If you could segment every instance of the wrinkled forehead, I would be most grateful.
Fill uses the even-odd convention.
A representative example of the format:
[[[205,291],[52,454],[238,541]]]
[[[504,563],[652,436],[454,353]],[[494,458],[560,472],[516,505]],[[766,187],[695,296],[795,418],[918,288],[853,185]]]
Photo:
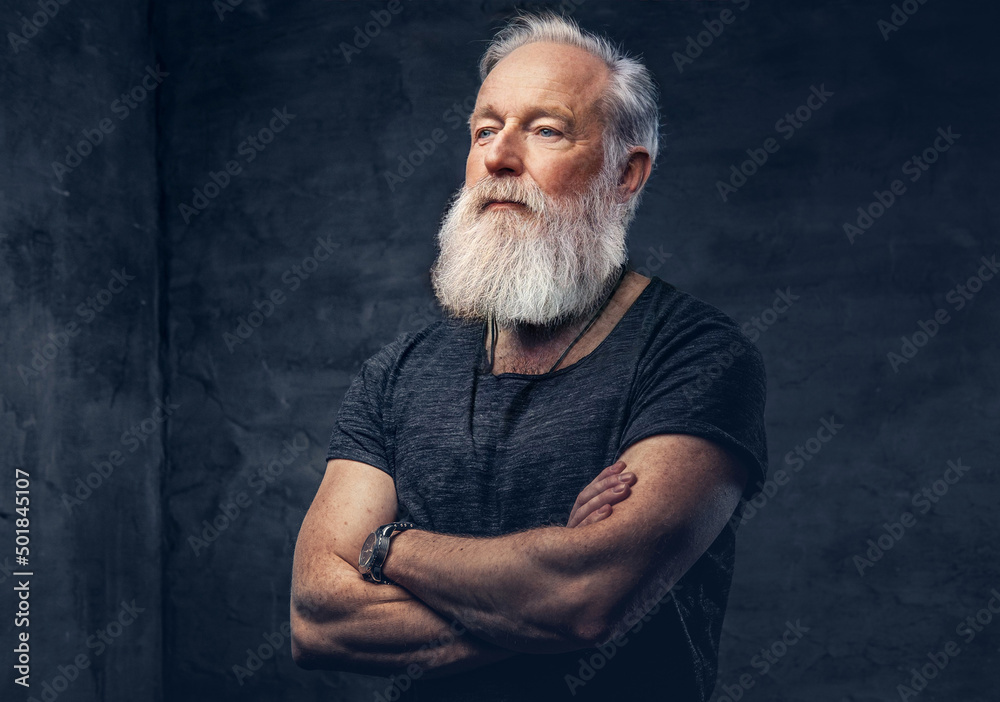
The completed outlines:
[[[601,59],[578,47],[548,42],[536,42],[517,48],[498,63],[487,76],[480,88],[473,116],[484,114],[488,111],[495,116],[502,116],[533,110],[560,115],[581,124],[601,121],[599,102],[610,81],[610,71]]]

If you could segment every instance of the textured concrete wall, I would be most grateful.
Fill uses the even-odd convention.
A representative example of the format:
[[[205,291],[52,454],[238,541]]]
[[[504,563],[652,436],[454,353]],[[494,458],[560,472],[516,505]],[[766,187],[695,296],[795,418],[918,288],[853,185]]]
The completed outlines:
[[[0,249],[0,461],[4,465],[0,482],[0,608],[4,700],[161,700],[161,604],[163,421],[158,313],[162,261],[159,254],[158,183],[155,150],[156,97],[162,85],[146,71],[157,72],[144,2],[44,3],[17,1],[0,8]],[[15,554],[15,494],[15,469],[28,472],[28,564],[19,568]],[[30,689],[14,684],[14,651],[20,633],[29,633]],[[15,624],[16,584],[30,582],[28,627]],[[26,570],[34,576],[11,575]]]
[[[122,599],[155,602],[111,649],[61,699],[154,699],[162,651],[164,700],[367,700],[387,683],[374,677],[299,671],[290,660],[286,630],[291,559],[299,524],[322,476],[324,449],[343,394],[362,361],[397,334],[438,318],[428,279],[437,220],[462,177],[467,138],[462,125],[477,88],[475,63],[485,41],[513,4],[404,2],[384,25],[366,27],[388,4],[245,1],[241,3],[156,3],[150,42],[143,12],[65,6],[23,52],[4,54],[0,234],[3,253],[4,457],[38,475],[38,543],[49,569],[38,580],[42,678],[85,648],[85,636],[112,620]],[[756,2],[587,2],[572,13],[587,27],[607,32],[644,57],[663,88],[664,148],[629,241],[634,265],[718,306],[743,323],[764,354],[769,374],[768,433],[773,483],[741,528],[737,572],[724,631],[717,698],[868,702],[894,699],[933,652],[959,649],[921,697],[989,701],[997,682],[987,671],[1000,645],[1000,621],[960,628],[986,606],[1000,579],[995,542],[997,392],[1000,284],[981,260],[997,255],[996,64],[990,54],[998,10],[982,3],[929,1],[892,6],[858,0],[775,7]],[[34,380],[23,384],[16,367],[64,326],[122,265],[137,276]],[[114,449],[126,462],[80,509],[66,510],[59,496]],[[117,129],[61,182],[49,164],[107,115]],[[156,61],[171,75],[125,121],[110,111],[110,103]],[[160,425],[133,454],[120,436],[168,396],[172,405],[161,486]],[[9,515],[11,482],[5,478],[3,511]],[[949,461],[971,467],[958,478]],[[259,669],[246,649],[264,653]]]

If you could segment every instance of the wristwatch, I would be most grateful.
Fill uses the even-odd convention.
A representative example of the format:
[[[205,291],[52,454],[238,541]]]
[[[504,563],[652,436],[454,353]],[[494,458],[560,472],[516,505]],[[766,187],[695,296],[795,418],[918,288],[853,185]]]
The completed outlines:
[[[391,538],[395,534],[417,526],[410,522],[393,522],[379,527],[372,532],[366,539],[360,552],[358,569],[364,578],[371,582],[381,584],[392,584],[392,582],[383,576],[382,567],[387,557]]]

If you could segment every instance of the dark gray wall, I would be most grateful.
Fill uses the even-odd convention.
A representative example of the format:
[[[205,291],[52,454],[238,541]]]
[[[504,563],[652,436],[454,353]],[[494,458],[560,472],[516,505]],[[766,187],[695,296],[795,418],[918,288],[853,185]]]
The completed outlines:
[[[53,699],[65,700],[158,700],[163,656],[161,619],[163,428],[157,403],[162,400],[159,314],[162,262],[159,252],[158,180],[155,153],[156,98],[161,87],[152,77],[142,86],[147,69],[156,70],[145,4],[126,2],[47,4],[51,17],[34,2],[4,2],[0,14],[4,37],[0,52],[0,410],[0,524],[0,603],[4,700]],[[30,474],[28,568],[15,563],[15,486],[16,468]],[[31,689],[14,685],[14,652],[21,632],[29,633]],[[15,626],[16,583],[30,581],[28,627]],[[35,574],[27,578],[11,574],[26,570]]]
[[[409,3],[356,54],[341,51],[385,4],[246,1],[221,14],[211,3],[156,3],[150,21],[134,9],[67,5],[21,53],[4,46],[0,238],[3,252],[5,460],[33,472],[39,556],[36,681],[52,678],[114,616],[121,598],[154,603],[124,636],[62,699],[272,700],[367,699],[386,684],[375,677],[299,671],[291,662],[285,633],[293,539],[322,475],[325,445],[343,394],[362,361],[397,334],[438,318],[428,278],[436,226],[447,198],[461,183],[468,138],[461,126],[477,87],[475,60],[512,3]],[[921,694],[928,699],[990,700],[998,680],[986,671],[1000,644],[1000,621],[984,625],[971,641],[958,625],[984,608],[998,587],[996,447],[1000,281],[989,280],[959,309],[953,289],[983,270],[980,258],[1000,254],[997,232],[997,63],[992,49],[998,11],[985,3],[928,1],[886,40],[877,23],[894,13],[889,4],[854,1],[768,6],[761,2],[637,3],[586,1],[573,16],[642,54],[663,88],[664,148],[630,239],[633,263],[749,323],[764,315],[757,337],[769,374],[768,433],[774,483],[741,530],[737,570],[721,650],[718,698],[744,681],[744,700],[889,701],[927,659],[953,640],[961,651]],[[60,184],[49,165],[156,61],[171,75],[115,132]],[[138,276],[36,379],[24,385],[16,368],[122,265]],[[118,448],[127,462],[72,515],[59,502],[90,463]],[[119,437],[167,396],[175,405],[161,456],[159,424],[144,447],[130,455]],[[716,185],[770,137],[780,148],[724,202]],[[843,227],[897,179],[907,190],[852,243]],[[859,575],[858,557],[907,511],[914,523]],[[960,135],[915,182],[904,163],[935,144],[939,128]],[[690,63],[676,57],[725,8],[734,20]],[[948,318],[904,365],[889,360],[940,308]],[[933,503],[920,497],[958,459],[971,469]],[[814,87],[828,96],[798,129],[775,123],[807,101]],[[271,638],[281,649],[248,678],[233,669]],[[770,663],[759,653],[780,641],[789,620],[809,630]],[[272,125],[283,129],[259,150],[246,140]],[[411,172],[401,165],[422,143],[430,153]],[[778,289],[795,297],[785,313],[770,312]],[[824,421],[843,426],[829,441],[815,439]],[[9,525],[12,483],[0,484]],[[15,23],[26,2],[4,12]]]

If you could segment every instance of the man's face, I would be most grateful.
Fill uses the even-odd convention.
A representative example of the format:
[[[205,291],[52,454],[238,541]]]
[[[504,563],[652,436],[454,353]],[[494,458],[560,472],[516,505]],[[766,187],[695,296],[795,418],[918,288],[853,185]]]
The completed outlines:
[[[470,124],[472,142],[466,166],[466,185],[471,186],[484,177],[512,177],[535,182],[547,196],[560,197],[581,192],[603,164],[602,136],[603,126],[597,103],[607,86],[610,73],[601,60],[578,48],[550,43],[532,43],[517,49],[496,65],[481,86]]]
[[[497,64],[482,85],[471,122],[472,138],[465,184],[451,204],[439,233],[441,253],[431,272],[438,301],[455,316],[480,320],[491,314],[504,326],[520,323],[556,325],[591,313],[599,303],[626,256],[624,223],[625,207],[619,196],[617,170],[604,162],[601,115],[597,103],[608,82],[608,70],[600,60],[574,47],[539,42],[519,48]]]

